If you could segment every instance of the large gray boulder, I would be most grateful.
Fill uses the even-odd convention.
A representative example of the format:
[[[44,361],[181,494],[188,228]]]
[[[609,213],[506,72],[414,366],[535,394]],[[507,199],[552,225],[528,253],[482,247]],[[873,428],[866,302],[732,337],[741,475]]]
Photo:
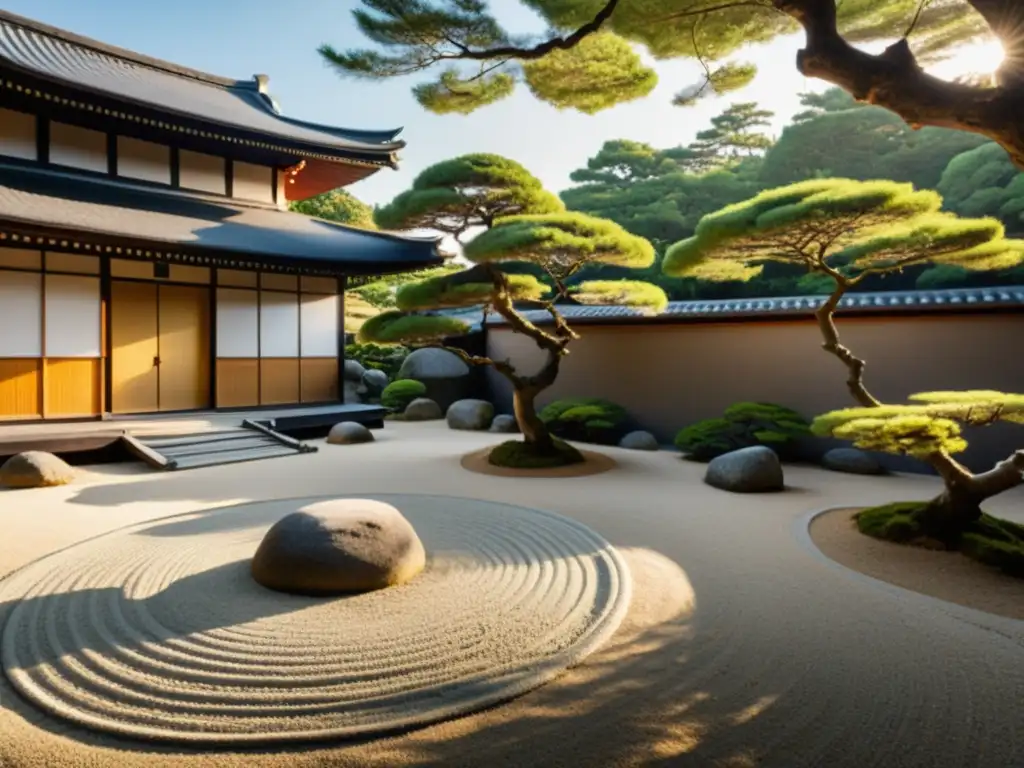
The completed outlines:
[[[489,402],[477,399],[465,399],[454,402],[447,410],[446,418],[449,428],[459,430],[469,430],[480,431],[488,429],[494,418],[494,406]]]
[[[707,466],[704,481],[711,486],[724,490],[735,492],[765,492],[782,490],[784,486],[783,470],[778,456],[772,449],[765,446],[752,446],[727,453],[712,459]]]
[[[29,451],[12,456],[0,466],[0,485],[12,488],[34,488],[64,485],[74,481],[75,470],[63,460],[50,453],[39,451]]]
[[[347,359],[344,361],[343,380],[343,403],[361,403],[368,390],[362,380],[366,370],[357,360]]]
[[[443,412],[438,404],[434,401],[428,398],[417,398],[410,402],[403,413],[405,421],[416,421],[435,420],[443,418]]]
[[[519,431],[518,425],[514,416],[506,414],[499,414],[494,417],[489,428],[489,432],[502,433],[514,433]]]
[[[642,430],[638,430],[626,434],[620,441],[618,445],[622,448],[637,450],[656,451],[660,449],[660,445],[655,437],[652,433]]]
[[[412,379],[422,382],[427,388],[426,396],[438,403],[444,413],[454,401],[469,397],[472,393],[472,382],[471,369],[462,359],[450,351],[434,347],[426,347],[412,351],[402,363],[396,379]]]
[[[836,471],[858,474],[871,475],[883,474],[885,470],[877,459],[869,454],[856,448],[844,447],[838,447],[827,451],[822,457],[821,462],[826,468]]]
[[[383,389],[390,383],[387,374],[380,370],[376,369],[366,369],[362,375],[361,379],[366,391],[366,398],[373,400],[379,400]]]
[[[397,509],[382,502],[364,499],[339,499],[314,503],[282,518],[265,534],[251,562],[251,573],[258,583],[270,589],[297,594],[323,595],[369,591],[406,583],[424,568],[426,558],[422,543],[411,525]]]
[[[365,443],[374,441],[374,436],[370,429],[361,423],[349,421],[336,424],[331,428],[326,440],[327,444],[343,445]]]

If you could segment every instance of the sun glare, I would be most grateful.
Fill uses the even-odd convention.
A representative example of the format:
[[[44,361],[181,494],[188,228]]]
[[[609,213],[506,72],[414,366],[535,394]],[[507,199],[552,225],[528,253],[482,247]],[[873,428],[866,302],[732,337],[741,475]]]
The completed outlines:
[[[998,41],[987,41],[963,46],[953,51],[947,59],[932,67],[928,68],[929,72],[939,77],[950,79],[967,75],[985,75],[993,73],[1000,65],[1004,57],[1004,50]]]

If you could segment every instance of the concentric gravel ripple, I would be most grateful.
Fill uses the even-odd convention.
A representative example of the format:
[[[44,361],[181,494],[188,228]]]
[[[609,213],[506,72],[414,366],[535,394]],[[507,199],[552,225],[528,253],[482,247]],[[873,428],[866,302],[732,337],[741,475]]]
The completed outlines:
[[[629,606],[630,582],[626,565],[611,545],[584,525],[555,514],[502,504],[453,497],[375,494],[367,497],[395,505],[412,522],[429,554],[425,571],[407,585],[352,597],[310,598],[280,594],[260,587],[250,576],[249,562],[265,531],[284,515],[321,498],[274,500],[151,521],[92,539],[39,560],[0,582],[0,601],[17,601],[2,631],[2,666],[20,693],[48,713],[94,729],[147,740],[233,744],[288,742],[384,734],[479,710],[535,688],[581,660],[614,632]]]

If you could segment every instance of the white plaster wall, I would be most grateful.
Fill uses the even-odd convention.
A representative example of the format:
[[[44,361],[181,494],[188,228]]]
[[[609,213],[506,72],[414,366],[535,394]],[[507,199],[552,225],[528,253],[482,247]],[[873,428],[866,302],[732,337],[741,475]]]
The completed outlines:
[[[170,147],[119,135],[117,141],[117,170],[118,176],[169,185],[171,181],[171,170]]]
[[[298,294],[269,291],[260,291],[260,358],[294,358],[299,356],[299,311]]]
[[[301,298],[301,333],[300,344],[302,357],[336,357],[338,353],[339,338],[338,317],[338,297],[334,295],[320,295],[304,294]]]
[[[105,133],[57,122],[50,122],[50,133],[49,160],[53,164],[102,173],[108,173],[107,149],[107,137]]]
[[[601,326],[576,324],[581,340],[572,343],[555,384],[538,398],[539,407],[560,397],[604,397],[626,407],[642,426],[669,444],[678,430],[698,420],[719,416],[727,406],[740,401],[772,402],[792,407],[808,418],[853,404],[845,384],[846,368],[822,349],[819,331],[812,318],[789,321],[681,322],[677,324]],[[870,390],[885,402],[904,402],[909,394],[926,391],[988,389],[1011,392],[1024,391],[1024,357],[1017,353],[1024,334],[1024,313],[982,314],[938,313],[925,316],[838,317],[836,323],[844,344],[866,361],[865,380]],[[965,459],[981,470],[1024,444],[1024,427],[1004,424],[971,430]],[[543,353],[525,336],[492,326],[487,333],[487,352],[493,359],[509,359],[524,373],[534,373],[543,361]],[[499,408],[510,413],[511,391],[506,379],[488,367],[487,372]]]
[[[0,270],[0,328],[4,329],[0,334],[0,358],[42,357],[42,275],[38,273]]]
[[[234,161],[233,166],[233,177],[232,196],[235,198],[263,202],[273,202],[275,182],[274,169],[268,166],[262,166],[239,161]]]
[[[33,161],[38,160],[37,130],[35,115],[6,109],[0,109],[0,155]]]
[[[217,330],[217,358],[259,358],[259,318],[258,293],[252,290],[219,288],[217,294],[216,326]]]
[[[47,357],[76,358],[97,358],[101,356],[101,305],[100,282],[97,277],[46,274],[45,279],[45,348]]]
[[[226,181],[225,158],[184,150],[179,151],[179,186],[183,188],[214,193],[222,195],[226,194]]]

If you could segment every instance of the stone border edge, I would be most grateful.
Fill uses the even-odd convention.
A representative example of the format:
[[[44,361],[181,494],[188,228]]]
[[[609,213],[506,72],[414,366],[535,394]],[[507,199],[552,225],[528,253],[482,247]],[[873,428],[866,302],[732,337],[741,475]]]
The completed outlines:
[[[910,602],[939,611],[953,619],[969,624],[981,629],[998,633],[1017,643],[1024,639],[1024,621],[998,615],[961,605],[899,586],[849,567],[827,556],[814,542],[810,532],[811,525],[816,518],[829,513],[859,506],[855,504],[841,505],[808,511],[797,518],[793,525],[794,536],[803,549],[818,562],[844,575],[847,579],[886,593],[904,603]]]

